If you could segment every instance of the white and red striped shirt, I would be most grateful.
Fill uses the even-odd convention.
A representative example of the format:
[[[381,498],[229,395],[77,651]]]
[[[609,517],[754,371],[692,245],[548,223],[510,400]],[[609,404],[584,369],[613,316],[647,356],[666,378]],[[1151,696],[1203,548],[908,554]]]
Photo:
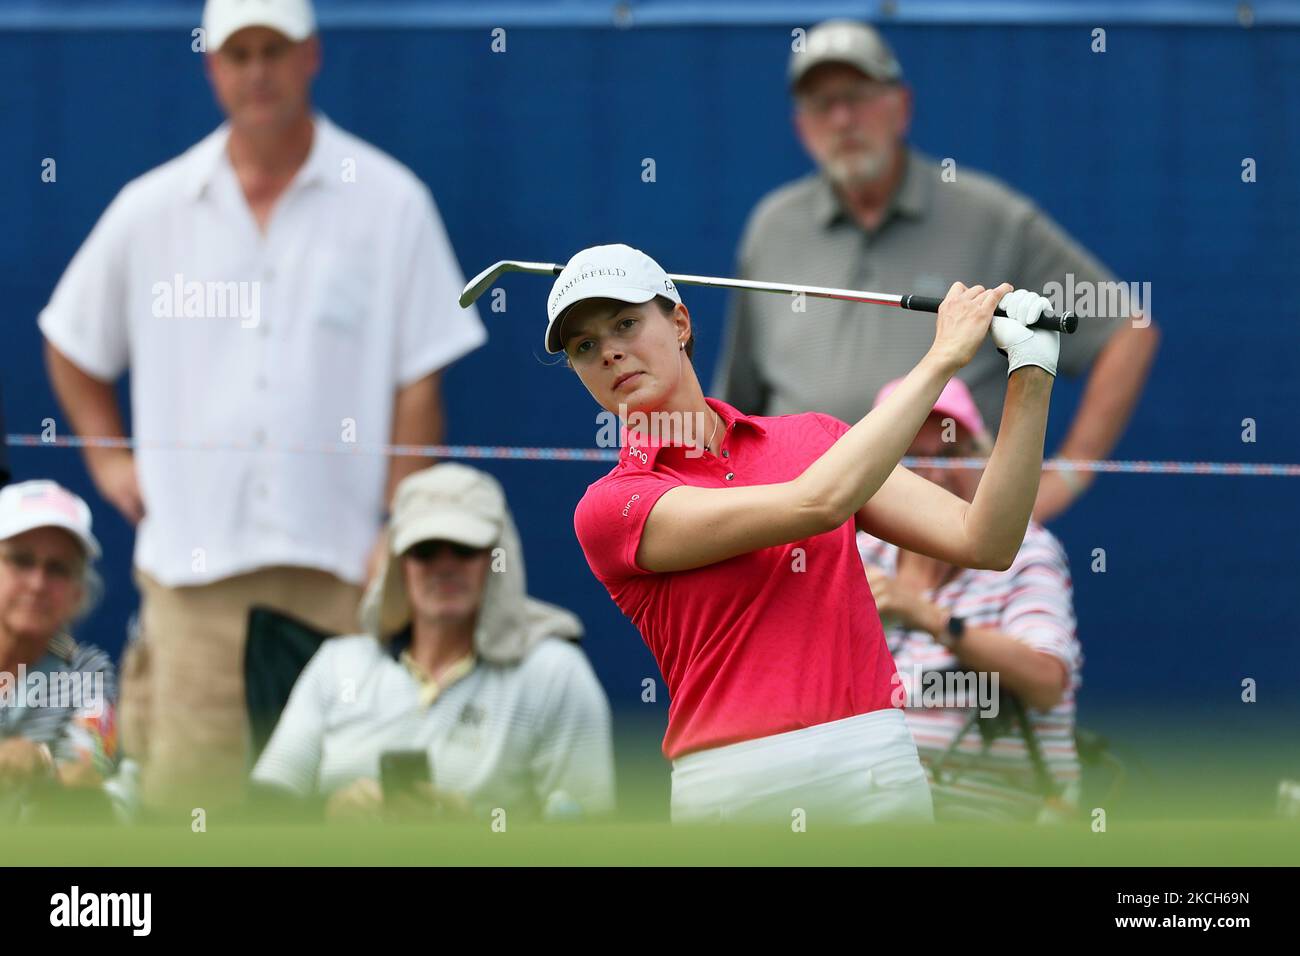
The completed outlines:
[[[1043,527],[1031,522],[1014,563],[1007,571],[964,569],[935,592],[927,589],[923,597],[964,620],[968,628],[993,628],[1062,661],[1070,675],[1069,687],[1056,707],[1044,713],[1025,707],[1048,773],[1068,804],[1077,799],[1081,771],[1074,741],[1076,692],[1081,682],[1082,655],[1072,603],[1072,584],[1067,558],[1058,540]],[[1020,727],[986,745],[977,725],[972,724],[952,752],[944,756],[978,708],[967,706],[920,707],[911,698],[904,712],[932,784],[937,818],[1022,819],[1035,817],[1045,804]],[[923,631],[909,631],[896,622],[885,621],[886,640],[905,685],[907,675],[966,669],[954,654]],[[860,531],[857,540],[862,561],[895,576],[899,548]]]

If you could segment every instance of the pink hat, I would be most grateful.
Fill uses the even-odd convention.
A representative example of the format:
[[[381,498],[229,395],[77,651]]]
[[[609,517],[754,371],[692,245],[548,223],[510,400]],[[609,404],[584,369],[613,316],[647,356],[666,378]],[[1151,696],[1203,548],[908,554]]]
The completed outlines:
[[[985,425],[969,389],[963,381],[954,377],[948,382],[930,413],[952,418],[975,437],[988,437]],[[898,378],[888,383],[879,390],[872,407],[880,405],[897,387],[904,379]]]

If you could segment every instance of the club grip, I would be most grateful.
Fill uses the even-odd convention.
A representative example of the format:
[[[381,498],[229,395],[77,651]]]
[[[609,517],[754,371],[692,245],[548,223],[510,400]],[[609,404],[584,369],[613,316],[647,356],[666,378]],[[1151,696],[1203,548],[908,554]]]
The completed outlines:
[[[1046,329],[1066,334],[1072,334],[1077,330],[1078,316],[1070,311],[1058,316],[1047,309],[1031,327],[1037,329]],[[901,304],[904,309],[937,313],[943,299],[934,297],[908,294],[902,297]],[[995,315],[1006,316],[1002,308],[995,309]]]

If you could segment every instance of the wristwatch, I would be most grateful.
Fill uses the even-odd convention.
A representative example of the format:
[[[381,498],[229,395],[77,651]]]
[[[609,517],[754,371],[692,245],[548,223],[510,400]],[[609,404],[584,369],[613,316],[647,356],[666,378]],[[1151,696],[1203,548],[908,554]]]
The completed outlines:
[[[964,618],[954,615],[950,615],[946,627],[946,635],[947,639],[943,642],[947,647],[951,648],[960,642],[965,633],[966,627]]]

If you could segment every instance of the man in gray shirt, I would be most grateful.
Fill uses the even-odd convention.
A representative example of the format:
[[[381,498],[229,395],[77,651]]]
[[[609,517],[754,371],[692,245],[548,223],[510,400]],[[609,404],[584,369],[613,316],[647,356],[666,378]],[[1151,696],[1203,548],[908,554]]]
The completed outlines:
[[[1079,331],[1061,339],[1059,370],[1067,376],[1089,375],[1080,407],[1057,457],[1073,459],[1105,458],[1118,441],[1141,393],[1159,338],[1140,294],[1134,295],[1031,202],[990,176],[926,157],[906,144],[912,97],[893,52],[872,27],[848,21],[829,21],[813,28],[791,56],[790,73],[797,133],[819,170],[764,196],[749,218],[739,252],[739,271],[744,278],[942,297],[953,281],[1041,290],[1058,309],[1080,313]],[[830,300],[736,293],[712,394],[748,413],[775,415],[813,410],[853,423],[870,409],[879,387],[911,370],[933,340],[934,324],[924,316],[891,308]],[[959,374],[970,388],[986,422],[996,431],[1005,393],[1005,362],[990,341]],[[1067,508],[1092,480],[1092,473],[1047,471],[1042,478],[1033,518],[1044,522]]]

